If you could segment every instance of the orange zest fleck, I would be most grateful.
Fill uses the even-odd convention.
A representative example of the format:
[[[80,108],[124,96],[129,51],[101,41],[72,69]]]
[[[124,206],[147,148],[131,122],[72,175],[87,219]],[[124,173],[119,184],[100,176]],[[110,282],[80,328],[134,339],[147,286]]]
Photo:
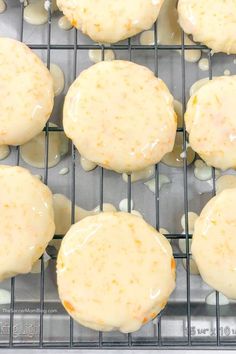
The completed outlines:
[[[72,312],[76,311],[75,310],[75,309],[72,304],[68,301],[65,300],[63,303],[63,304],[67,311]]]
[[[71,24],[74,28],[75,27],[77,26],[77,21],[74,19],[72,19]]]
[[[171,260],[171,269],[174,270],[176,269],[176,263],[173,257]]]
[[[148,322],[148,318],[146,317],[145,316],[142,322],[144,324]]]

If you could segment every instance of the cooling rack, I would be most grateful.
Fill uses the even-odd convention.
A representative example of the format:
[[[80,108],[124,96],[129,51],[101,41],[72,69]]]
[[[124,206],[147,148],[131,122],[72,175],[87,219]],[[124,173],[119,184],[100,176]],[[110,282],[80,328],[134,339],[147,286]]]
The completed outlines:
[[[223,347],[229,349],[236,348],[236,330],[233,336],[228,337],[227,328],[232,332],[231,327],[221,327],[222,316],[227,325],[227,318],[236,313],[234,306],[227,310],[221,308],[219,304],[219,295],[216,291],[216,305],[211,307],[210,311],[203,305],[197,308],[191,300],[190,248],[189,241],[192,236],[189,232],[188,218],[189,204],[188,198],[189,188],[188,177],[189,169],[186,158],[184,156],[182,185],[185,220],[185,233],[174,232],[164,235],[170,240],[184,239],[186,243],[186,253],[174,252],[175,259],[186,259],[186,301],[181,303],[181,315],[179,312],[177,303],[171,302],[154,322],[153,327],[147,327],[146,333],[139,336],[131,334],[108,338],[107,334],[100,332],[95,337],[83,336],[83,328],[78,333],[75,322],[59,307],[59,314],[56,319],[57,323],[61,321],[68,334],[67,339],[60,340],[60,338],[48,335],[45,339],[45,334],[51,331],[54,325],[46,320],[49,303],[45,301],[45,273],[43,256],[41,260],[41,269],[38,289],[39,299],[38,324],[36,328],[33,321],[27,331],[21,336],[17,335],[17,326],[15,325],[17,304],[16,299],[17,288],[16,283],[16,278],[12,278],[10,287],[11,293],[11,302],[9,308],[9,323],[5,327],[2,312],[0,312],[0,348],[65,348],[112,349],[185,349],[189,348],[216,349]],[[143,53],[147,52],[152,53],[155,75],[159,76],[159,57],[161,51],[174,51],[178,50],[182,53],[179,69],[181,73],[181,95],[184,114],[186,106],[186,70],[185,51],[190,50],[204,50],[207,54],[209,61],[208,79],[212,79],[212,58],[211,51],[201,44],[185,45],[183,32],[181,45],[158,45],[158,24],[154,26],[154,45],[148,45],[133,44],[130,38],[126,44],[115,44],[110,46],[94,44],[84,44],[80,43],[77,29],[73,29],[73,44],[51,43],[52,25],[51,1],[49,1],[47,32],[45,43],[25,43],[33,50],[46,50],[46,57],[47,67],[50,68],[51,58],[51,51],[68,51],[73,53],[73,64],[71,69],[73,73],[73,80],[78,76],[78,62],[83,51],[94,49],[101,50],[103,59],[107,48],[126,52],[130,61],[133,61],[133,53],[138,51]],[[76,171],[78,166],[75,147],[71,144],[70,166],[71,214],[71,224],[75,221],[76,185]],[[160,166],[155,165],[155,225],[158,230],[160,226],[160,193],[159,188]],[[197,315],[201,317],[207,316],[213,319],[215,324],[212,328],[212,333],[206,336],[203,329],[199,329],[192,326],[192,318]],[[47,124],[45,128],[45,165],[43,177],[44,183],[48,185],[48,160],[50,132],[63,132],[62,128],[51,127]],[[18,36],[18,40],[25,42],[24,29],[24,3],[20,1],[17,12],[20,19],[20,26],[16,29]],[[99,178],[96,182],[99,190],[99,203],[101,212],[103,208],[105,182],[103,168],[99,168]],[[173,317],[173,321],[168,322],[168,326],[173,327],[173,335],[168,337],[163,334],[163,320],[165,316]],[[131,184],[131,176],[128,176],[126,194],[128,201],[128,211],[131,212],[131,201],[134,191],[133,184]],[[175,328],[178,324],[178,316],[182,316],[183,310],[185,314],[184,319],[185,326],[181,329],[182,335],[174,336]],[[183,135],[183,149],[185,152],[187,145],[187,135],[183,122],[183,127],[176,130]],[[212,169],[212,196],[215,196],[215,184],[216,178],[214,169]],[[14,165],[20,165],[20,148],[17,146]],[[197,338],[195,334],[198,330],[203,331]],[[55,239],[61,239],[62,235],[55,235]],[[31,301],[26,304],[31,308]],[[29,316],[32,322],[32,312]],[[13,1],[8,0],[9,4]]]

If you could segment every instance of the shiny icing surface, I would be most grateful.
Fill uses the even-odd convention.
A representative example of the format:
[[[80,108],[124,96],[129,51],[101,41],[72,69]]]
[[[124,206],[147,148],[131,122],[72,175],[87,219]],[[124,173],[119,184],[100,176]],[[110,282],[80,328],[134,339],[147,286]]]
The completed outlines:
[[[20,167],[0,166],[0,265],[0,281],[18,274],[30,272],[32,266],[43,253],[48,243],[53,237],[55,229],[52,202],[52,195],[48,187],[41,182],[27,170]]]
[[[193,150],[196,151],[207,164],[223,170],[236,167],[236,121],[235,117],[236,107],[236,102],[235,98],[236,92],[236,76],[218,77],[206,83],[190,98],[185,116],[186,128],[189,133],[189,141]]]
[[[151,28],[158,16],[161,7],[164,0],[121,0],[117,1],[111,0],[72,0],[57,0],[57,4],[59,8],[67,17],[72,24],[96,42],[109,43],[114,43],[127,38],[133,36],[142,31]]]
[[[196,262],[203,280],[213,288],[221,292],[229,298],[236,299],[236,221],[235,211],[236,207],[236,189],[227,189],[209,201],[207,205],[204,208],[200,216],[196,221],[191,250],[192,250],[193,257]]]
[[[175,262],[173,258],[171,246],[166,238],[145,222],[142,218],[126,213],[121,212],[117,213],[103,213],[87,218],[72,226],[62,241],[57,263],[57,275],[59,295],[65,308],[73,318],[81,324],[92,329],[105,331],[118,330],[125,333],[138,330],[141,326],[155,317],[167,303],[169,297],[175,286]]]
[[[218,194],[222,192],[223,190],[227,189],[236,188],[236,176],[234,175],[224,175],[220,177],[216,180],[216,193]]]
[[[66,135],[72,140],[82,156],[105,168],[119,172],[134,172],[159,162],[166,153],[172,151],[176,134],[177,118],[173,106],[173,98],[163,81],[155,77],[153,73],[145,67],[129,62],[116,60],[109,62],[102,62],[94,65],[81,73],[70,88],[66,97],[64,106],[63,123]]]
[[[235,36],[236,28],[236,0],[183,0],[179,0],[178,4],[179,22],[184,31],[188,34],[191,34],[196,42],[200,42],[205,44],[215,52],[224,52],[228,54],[236,54],[236,40]]]
[[[0,95],[5,98],[0,101],[0,145],[20,145],[30,140],[42,130],[51,113],[53,106],[53,80],[48,70],[38,57],[24,44],[12,39],[6,38],[0,38]]]

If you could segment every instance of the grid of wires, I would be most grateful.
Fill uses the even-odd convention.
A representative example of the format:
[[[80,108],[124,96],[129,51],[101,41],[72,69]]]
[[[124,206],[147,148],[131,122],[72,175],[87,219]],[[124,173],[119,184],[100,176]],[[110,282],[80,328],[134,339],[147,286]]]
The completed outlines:
[[[70,318],[69,327],[69,339],[67,343],[58,341],[45,342],[44,336],[45,280],[43,255],[41,259],[40,288],[40,308],[39,331],[39,339],[37,343],[20,342],[14,342],[15,282],[14,278],[11,279],[11,294],[9,334],[9,339],[8,343],[0,344],[0,348],[70,348],[107,349],[134,348],[153,349],[210,348],[221,348],[226,346],[228,349],[236,348],[236,341],[226,341],[221,338],[220,323],[220,316],[219,295],[216,291],[215,321],[216,323],[216,333],[215,340],[204,338],[204,341],[200,341],[193,338],[191,334],[191,312],[190,289],[190,251],[189,242],[192,236],[189,232],[188,217],[188,179],[187,158],[184,157],[183,171],[184,199],[185,229],[185,234],[172,234],[164,235],[169,239],[185,239],[186,243],[186,253],[173,255],[177,258],[186,259],[186,317],[187,331],[184,339],[176,341],[164,341],[162,335],[162,316],[160,314],[157,320],[157,335],[153,340],[152,338],[137,342],[133,339],[132,334],[127,334],[127,342],[106,342],[102,332],[100,332],[96,343],[92,342],[80,342],[74,340],[74,326],[73,319]],[[196,50],[203,49],[208,50],[209,68],[209,79],[212,79],[212,62],[211,51],[201,44],[185,45],[184,40],[184,34],[182,33],[182,45],[162,45],[158,44],[158,24],[154,26],[154,45],[144,45],[132,44],[130,39],[126,44],[117,44],[107,47],[105,45],[91,44],[87,45],[79,44],[77,30],[73,28],[74,34],[74,39],[73,44],[65,45],[55,44],[51,44],[51,0],[49,2],[47,30],[47,40],[46,44],[33,44],[28,46],[32,49],[47,50],[47,67],[50,68],[50,58],[51,50],[64,50],[73,51],[73,78],[78,77],[77,60],[80,52],[84,50],[97,49],[101,49],[103,60],[106,49],[123,50],[128,52],[129,60],[132,61],[132,54],[133,50],[153,51],[154,55],[153,59],[155,70],[155,75],[158,76],[159,68],[159,51],[164,50],[181,50],[182,101],[184,114],[186,107],[186,81],[185,58],[185,50]],[[71,222],[73,225],[75,218],[75,189],[76,153],[74,145],[72,143],[71,156],[71,197],[72,195],[71,208],[72,212]],[[160,223],[159,173],[159,165],[155,165],[155,212],[156,228],[159,229]],[[49,143],[49,135],[51,131],[63,131],[59,128],[51,127],[47,124],[45,128],[45,145],[46,143],[45,156],[44,183],[48,184],[48,165]],[[24,42],[24,3],[21,1],[19,9],[21,18],[19,32],[19,40]],[[103,168],[100,168],[100,181],[99,185],[100,195],[100,210],[103,211],[104,179]],[[128,211],[131,212],[131,199],[132,193],[131,176],[128,176],[127,191],[128,207]],[[183,134],[183,150],[186,151],[187,145],[187,134],[183,122],[183,128],[176,129]],[[215,196],[215,170],[212,168],[212,174],[213,188],[212,195]],[[20,159],[20,150],[18,146],[17,151],[16,165],[19,165]],[[55,236],[55,238],[60,238],[60,236]]]

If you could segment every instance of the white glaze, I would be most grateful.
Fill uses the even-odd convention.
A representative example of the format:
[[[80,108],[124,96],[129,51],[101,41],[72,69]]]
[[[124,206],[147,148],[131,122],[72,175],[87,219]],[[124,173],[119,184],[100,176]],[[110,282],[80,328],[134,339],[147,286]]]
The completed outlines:
[[[160,12],[158,19],[158,43],[165,45],[181,45],[182,37],[181,30],[178,23],[178,16],[176,7],[177,3],[177,0],[165,0]],[[144,45],[153,45],[155,41],[154,40],[154,31],[150,30],[142,33],[140,37],[140,43]],[[185,50],[185,60],[189,62],[197,62],[201,57],[201,50]],[[190,45],[195,44],[185,35],[184,39],[186,45]],[[180,50],[177,51],[181,54]]]
[[[182,128],[183,126],[183,106],[181,102],[177,100],[174,100],[174,109],[177,115],[177,126],[178,128]]]
[[[81,157],[80,160],[81,167],[85,170],[84,171],[88,172],[94,170],[97,166],[97,164],[91,161],[86,159],[87,158]]]
[[[196,263],[192,257],[191,257],[189,261],[189,270],[190,274],[195,275],[199,275],[199,270]],[[187,264],[186,266],[187,261],[186,259],[182,259],[182,263],[185,269],[187,269]]]
[[[91,216],[72,226],[66,236],[63,238],[57,261],[57,278],[59,295],[63,305],[73,318],[81,324],[92,329],[105,331],[118,330],[124,333],[133,332],[137,330],[144,324],[153,319],[165,306],[169,296],[175,287],[175,262],[173,258],[172,249],[167,239],[150,226],[141,218],[128,213],[102,213],[95,216]]]
[[[191,86],[190,91],[190,96],[192,96],[197,93],[197,91],[207,83],[209,82],[209,78],[207,77],[208,78],[201,79],[197,81]]]
[[[8,290],[2,289],[0,289],[0,305],[10,304],[11,302],[11,294]]]
[[[150,178],[154,175],[155,171],[155,167],[153,166],[148,166],[148,167],[142,170],[134,172],[131,173],[131,182],[133,183],[141,180],[145,180]],[[128,180],[128,175],[125,173],[123,173],[122,176],[123,179],[127,184]]]
[[[0,241],[1,245],[0,252],[0,281],[18,274],[26,273],[30,272],[33,264],[38,260],[45,250],[48,243],[53,237],[55,228],[54,221],[52,203],[52,195],[49,188],[32,175],[26,169],[19,167],[0,166],[0,192],[1,196],[0,215]]]
[[[70,200],[65,196],[61,194],[54,194],[53,199],[54,217],[56,229],[55,234],[58,235],[65,235],[69,229],[71,225],[71,212],[72,204]],[[90,211],[84,209],[76,205],[75,206],[75,222],[79,221],[88,216],[96,214],[100,212],[100,205]],[[103,211],[105,212],[112,211],[116,211],[116,209],[113,205],[108,203],[103,203]]]
[[[31,269],[30,273],[36,274],[40,274],[41,272],[41,261],[40,259],[36,261],[33,265]],[[46,253],[48,252],[44,252],[43,263],[44,261],[44,270],[46,270],[49,264],[49,260],[52,258]]]
[[[220,177],[216,180],[216,192],[217,194],[222,192],[223,190],[232,188],[236,188],[236,176],[234,175],[224,175]]]
[[[89,52],[89,58],[93,63],[97,63],[103,60],[102,57],[102,50],[100,49],[90,49]],[[115,54],[113,50],[109,49],[108,49],[104,51],[104,60],[107,61],[111,61],[115,59]]]
[[[71,29],[73,27],[71,23],[66,17],[67,16],[63,16],[59,18],[58,23],[59,28],[67,31]]]
[[[0,145],[22,145],[31,139],[41,131],[46,123],[52,111],[54,95],[53,92],[53,80],[48,70],[39,58],[24,44],[15,40],[7,38],[0,38],[0,95],[5,98],[0,101]]]
[[[235,236],[236,230],[236,218],[235,214],[236,204],[236,189],[226,189],[215,197],[210,200],[204,208],[196,222],[191,249],[193,257],[197,264],[201,275],[204,281],[216,290],[220,291],[226,296],[233,299],[236,299],[236,240]]]
[[[229,76],[231,77],[222,76],[209,81],[196,92],[190,99],[187,106],[187,110],[185,116],[186,128],[189,134],[189,141],[193,150],[197,152],[200,156],[209,165],[224,170],[236,167],[236,122],[235,118],[236,104],[235,96],[236,94],[236,76]]]
[[[90,37],[93,41],[103,43],[113,43],[125,39],[150,28],[157,19],[161,6],[164,0],[121,0],[117,1],[111,0],[88,0],[79,0],[75,1],[57,0],[58,7],[67,17],[72,24]]]
[[[160,191],[162,187],[166,184],[172,183],[171,182],[171,181],[169,177],[165,175],[161,174],[159,176],[159,189]],[[156,187],[155,189],[156,181],[155,183],[155,179],[156,178],[152,179],[151,180],[144,183],[150,190],[151,192],[155,193]]]
[[[59,172],[59,175],[67,175],[69,172],[69,168],[67,167],[62,168]]]
[[[6,4],[4,0],[0,0],[0,14],[3,13],[6,9]]]
[[[230,70],[226,69],[225,71],[224,69],[224,75],[226,76],[230,76],[231,73]]]
[[[178,2],[179,22],[185,33],[192,34],[195,41],[202,43],[213,49],[214,53],[219,52],[224,52],[228,54],[236,53],[236,41],[235,37],[236,27],[236,2],[233,0],[179,0]]]
[[[125,212],[129,211],[128,210],[128,199],[126,198],[124,199],[122,199],[119,204],[119,210]],[[133,200],[131,200],[131,210],[133,210],[134,204]]]
[[[82,72],[70,88],[66,97],[64,107],[63,123],[66,135],[71,138],[81,155],[105,168],[119,172],[130,172],[137,171],[159,162],[162,157],[173,148],[177,125],[177,121],[173,106],[173,98],[163,81],[155,77],[149,69],[131,62],[115,60],[110,62],[101,62]]]
[[[52,63],[50,65],[50,72],[52,76],[53,80],[53,85],[54,95],[57,96],[58,96],[63,92],[65,84],[65,80],[64,73],[60,67],[56,64]]]
[[[205,301],[208,305],[215,306],[216,304],[216,292],[214,291],[212,292],[206,296]],[[226,296],[221,293],[219,293],[219,305],[222,306],[227,305],[229,304],[229,300]]]
[[[183,159],[186,157],[186,152],[183,152],[183,135],[181,132],[177,132],[174,147],[172,151],[173,152],[168,153],[163,157],[161,161],[165,164],[171,167],[183,167],[184,161]],[[195,157],[195,153],[188,144],[187,147],[187,165],[190,165],[193,161]]]
[[[48,1],[42,0],[30,0],[27,6],[25,7],[24,12],[24,20],[28,23],[32,25],[42,25],[48,22],[48,9],[50,4]],[[56,0],[52,0],[51,13],[52,11],[52,13],[58,9],[56,4]]]
[[[0,160],[5,160],[3,159],[7,158],[10,153],[10,149],[8,145],[1,145],[0,148]]]
[[[45,153],[46,149],[45,132],[42,132],[36,136],[31,140],[25,144],[20,147],[20,154],[22,159],[28,164],[37,168],[44,168],[45,164]],[[64,132],[53,131],[49,132],[48,147],[48,167],[50,168],[56,166],[60,162],[62,157],[68,152],[68,146],[69,142],[64,133]],[[49,127],[59,127],[53,123],[49,123]]]
[[[208,71],[209,69],[209,60],[207,58],[204,58],[200,59],[200,60],[198,64],[200,70],[204,71]]]
[[[193,233],[194,231],[194,226],[196,221],[198,217],[199,216],[195,213],[193,212],[188,212],[188,225],[189,233]],[[185,214],[183,214],[181,218],[181,225],[184,231],[185,229]]]

